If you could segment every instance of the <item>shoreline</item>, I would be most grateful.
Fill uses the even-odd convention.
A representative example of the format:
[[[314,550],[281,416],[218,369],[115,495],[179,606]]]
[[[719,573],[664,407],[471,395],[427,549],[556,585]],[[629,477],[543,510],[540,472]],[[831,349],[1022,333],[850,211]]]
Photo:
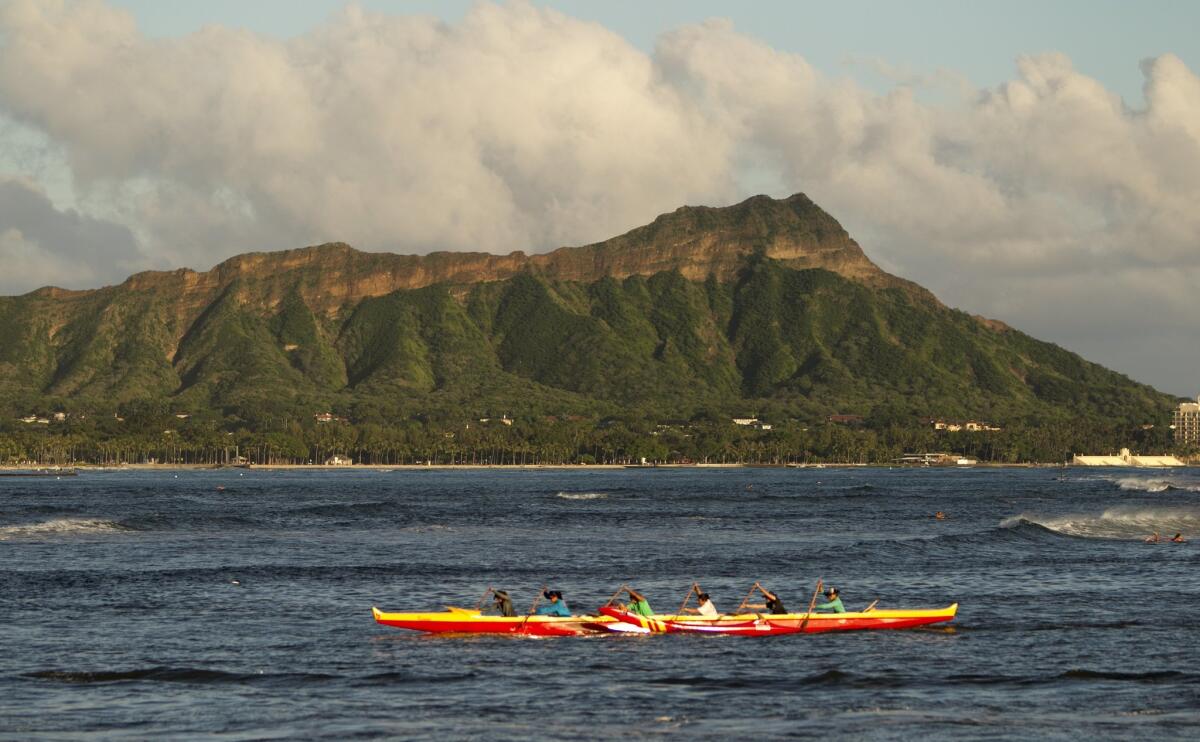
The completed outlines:
[[[51,474],[57,471],[88,472],[140,471],[224,471],[243,470],[266,471],[361,471],[488,470],[573,470],[577,471],[634,469],[639,470],[776,469],[929,469],[956,470],[989,469],[1066,469],[1095,471],[1130,468],[1164,472],[1197,468],[1197,464],[1187,464],[1181,467],[1099,467],[1071,465],[1064,466],[1058,463],[1011,463],[982,462],[967,466],[911,466],[881,463],[748,464],[734,463],[630,465],[618,464],[497,464],[493,465],[471,464],[352,464],[348,465],[296,464],[215,465],[209,464],[144,464],[99,465],[87,464],[61,465],[0,465],[1,472],[41,472]]]

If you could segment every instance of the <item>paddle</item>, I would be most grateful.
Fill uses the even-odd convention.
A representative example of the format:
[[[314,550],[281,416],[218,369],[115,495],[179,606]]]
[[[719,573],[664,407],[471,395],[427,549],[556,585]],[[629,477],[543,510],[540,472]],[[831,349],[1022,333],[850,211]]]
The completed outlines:
[[[800,631],[803,632],[810,618],[822,586],[822,580],[819,578],[816,584],[816,588],[809,605],[808,611],[800,626]]]
[[[760,582],[756,581],[734,612],[735,615],[740,614],[746,605],[756,589],[761,590]]]
[[[487,598],[489,594],[493,593],[493,586],[488,586],[481,597],[476,606],[476,610],[482,612],[482,607],[484,602]]]
[[[628,586],[628,583],[623,583],[618,589],[608,600],[603,606],[610,606],[623,591],[625,591]]]
[[[544,584],[539,590],[532,604],[528,615],[526,615],[520,625],[520,629],[523,629],[530,617],[534,614],[539,604],[543,594],[548,587],[548,584]]]
[[[878,604],[879,600],[877,598],[861,612],[869,612]]]
[[[694,582],[685,596],[684,600],[679,609],[679,610],[672,619],[677,619],[681,617],[685,610],[687,605],[690,601],[693,594],[699,595],[701,591],[699,587],[698,583]]]

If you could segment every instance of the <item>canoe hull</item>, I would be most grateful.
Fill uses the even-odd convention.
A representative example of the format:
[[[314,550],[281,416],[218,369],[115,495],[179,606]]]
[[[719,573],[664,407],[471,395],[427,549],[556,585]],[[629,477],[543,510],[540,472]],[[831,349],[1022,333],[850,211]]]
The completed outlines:
[[[826,613],[773,615],[769,614],[726,615],[710,618],[661,615],[642,617],[611,606],[602,606],[600,616],[536,616],[515,617],[487,616],[476,610],[452,608],[442,612],[412,613],[388,613],[373,607],[372,612],[376,623],[396,628],[435,634],[473,635],[478,634],[531,636],[574,636],[602,633],[684,633],[759,636],[863,630],[903,629],[952,621],[956,614],[958,603],[941,609],[882,610],[857,613],[830,614]]]
[[[474,634],[548,636],[571,636],[600,633],[604,631],[603,625],[613,620],[608,618],[592,616],[565,617],[547,616],[507,617],[482,615],[479,611],[456,609],[444,612],[422,613],[388,613],[373,607],[372,612],[376,623],[392,627],[437,634]]]
[[[884,610],[858,613],[785,614],[781,615],[761,614],[732,615],[713,618],[666,616],[642,617],[611,606],[601,607],[601,613],[617,622],[606,627],[615,631],[620,624],[635,627],[642,633],[684,633],[721,634],[745,636],[764,636],[803,633],[821,633],[838,631],[903,629],[952,621],[957,613],[958,603],[941,609]]]

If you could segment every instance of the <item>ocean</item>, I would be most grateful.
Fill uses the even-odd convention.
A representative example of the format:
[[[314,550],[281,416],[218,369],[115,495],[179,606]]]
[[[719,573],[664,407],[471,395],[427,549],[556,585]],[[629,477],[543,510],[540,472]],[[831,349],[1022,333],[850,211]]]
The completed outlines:
[[[763,469],[273,471],[259,470],[85,472],[67,478],[0,478],[0,739],[492,739],[547,738],[1170,739],[1200,738],[1200,475],[1195,471],[1012,469]],[[562,591],[575,612],[593,611],[623,583],[633,584],[661,611],[672,611],[696,580],[721,609],[733,609],[756,579],[778,593],[791,610],[804,611],[818,578],[837,586],[849,609],[961,605],[949,627],[755,638],[683,635],[536,638],[427,636],[376,625],[370,606],[394,611],[475,605],[488,586],[508,589],[518,607],[527,607],[543,584]],[[1187,543],[1142,543],[1152,531],[1196,539]]]

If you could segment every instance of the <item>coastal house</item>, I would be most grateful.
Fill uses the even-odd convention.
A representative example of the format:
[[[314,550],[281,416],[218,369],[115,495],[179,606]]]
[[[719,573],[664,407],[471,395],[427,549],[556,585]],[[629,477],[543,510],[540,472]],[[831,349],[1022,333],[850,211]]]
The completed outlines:
[[[748,417],[746,418],[732,418],[733,424],[740,426],[753,426],[759,422],[756,417]]]
[[[485,424],[496,423],[511,427],[514,421],[505,414],[498,418],[483,417],[478,419],[479,424]]]
[[[952,422],[939,419],[929,421],[935,431],[950,432],[958,432],[962,431],[973,432],[996,432],[1002,430],[1001,427],[978,421],[970,420],[963,422]]]
[[[324,413],[320,413],[314,414],[314,420],[318,423],[327,423],[339,421],[339,418],[331,413],[326,412]]]
[[[324,464],[327,466],[348,466],[353,464],[353,460],[351,458],[342,456],[338,454],[334,454],[325,460]]]
[[[1200,395],[1195,403],[1187,402],[1181,403],[1174,413],[1172,426],[1174,433],[1174,440],[1177,445],[1185,445],[1189,444],[1200,445]]]

